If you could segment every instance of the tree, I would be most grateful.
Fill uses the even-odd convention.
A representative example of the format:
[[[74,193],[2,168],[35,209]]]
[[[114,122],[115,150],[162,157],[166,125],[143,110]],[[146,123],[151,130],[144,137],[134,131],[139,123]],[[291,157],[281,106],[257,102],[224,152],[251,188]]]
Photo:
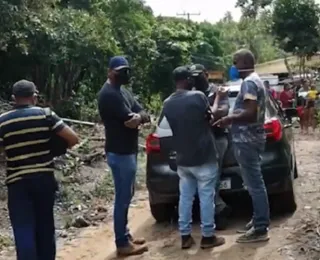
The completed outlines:
[[[244,17],[256,18],[259,13],[260,10],[263,9],[268,6],[274,1],[272,0],[237,0],[236,7],[239,7],[243,10],[242,11]]]
[[[292,0],[276,0],[275,2],[273,16],[273,31],[283,50],[297,55],[300,59],[300,72],[304,65],[306,59],[318,51],[320,42],[319,23],[319,14],[320,10],[319,7],[314,0],[302,0],[298,1]]]
[[[15,81],[25,78],[35,82],[48,105],[52,105],[63,116],[90,120],[96,111],[96,94],[106,79],[109,58],[114,55],[126,55],[132,67],[132,78],[131,87],[142,103],[154,106],[156,100],[161,106],[161,100],[171,94],[173,89],[172,72],[175,67],[192,63],[202,63],[210,70],[226,70],[232,62],[231,56],[238,48],[248,47],[255,52],[260,62],[269,60],[277,57],[277,48],[272,45],[274,39],[270,33],[270,14],[262,13],[255,19],[243,18],[241,22],[235,22],[229,12],[218,24],[189,22],[185,19],[169,17],[155,17],[150,7],[146,6],[143,0],[4,0],[0,0],[0,93],[2,98],[10,97],[10,87]]]

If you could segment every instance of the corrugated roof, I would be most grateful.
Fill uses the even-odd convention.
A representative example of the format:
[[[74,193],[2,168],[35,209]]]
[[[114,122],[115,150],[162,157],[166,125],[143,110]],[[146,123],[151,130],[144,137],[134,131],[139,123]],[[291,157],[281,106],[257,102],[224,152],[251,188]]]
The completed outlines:
[[[260,74],[273,74],[288,73],[287,69],[285,65],[284,59],[279,59],[275,60],[259,64],[258,63],[255,67],[256,72]],[[311,60],[306,61],[306,66],[313,67],[320,67],[320,57],[319,53],[315,55],[309,59]],[[295,56],[291,56],[287,58],[287,59],[290,65],[294,65],[298,64],[298,58]],[[298,69],[293,69],[296,70]]]
[[[278,59],[276,60],[275,60],[259,64],[258,63],[255,67],[256,72],[260,74],[273,74],[288,73],[284,60],[285,59]],[[297,62],[297,58],[295,56],[287,57],[289,64],[294,64]]]

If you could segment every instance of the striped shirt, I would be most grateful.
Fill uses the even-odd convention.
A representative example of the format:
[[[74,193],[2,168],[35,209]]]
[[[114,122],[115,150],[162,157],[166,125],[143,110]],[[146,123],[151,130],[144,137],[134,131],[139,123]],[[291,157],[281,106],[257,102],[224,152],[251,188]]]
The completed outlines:
[[[61,119],[52,111],[52,120],[47,120],[44,109],[33,106],[19,106],[12,110],[0,115],[0,146],[4,148],[7,166],[7,176],[6,183],[9,184],[21,179],[45,173],[53,173],[53,157],[50,151],[50,146],[49,141],[52,135],[52,132],[59,132],[65,125]]]

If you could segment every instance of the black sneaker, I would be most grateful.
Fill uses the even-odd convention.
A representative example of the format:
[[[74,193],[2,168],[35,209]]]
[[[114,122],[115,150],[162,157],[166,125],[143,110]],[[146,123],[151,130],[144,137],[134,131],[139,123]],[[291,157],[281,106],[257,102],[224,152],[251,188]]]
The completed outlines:
[[[181,236],[181,248],[184,249],[188,249],[192,247],[195,243],[195,242],[192,236],[191,235],[187,235],[185,236]]]
[[[202,249],[206,249],[220,246],[224,244],[225,244],[225,239],[222,237],[213,236],[211,237],[202,237],[201,244],[202,245],[200,245]]]
[[[268,231],[261,231],[255,230],[253,227],[243,235],[239,237],[236,241],[238,243],[252,243],[261,242],[265,242],[269,241],[270,237],[268,235]]]
[[[250,222],[246,224],[246,225],[243,229],[237,230],[237,233],[242,234],[243,234],[249,231],[253,226],[253,220],[250,221]]]

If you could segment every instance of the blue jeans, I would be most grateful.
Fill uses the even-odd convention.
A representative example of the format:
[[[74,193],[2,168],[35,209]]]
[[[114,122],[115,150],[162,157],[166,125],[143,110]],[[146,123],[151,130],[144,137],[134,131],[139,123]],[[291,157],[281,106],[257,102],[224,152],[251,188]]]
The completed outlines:
[[[243,181],[252,199],[253,207],[253,223],[256,230],[266,231],[268,229],[270,221],[270,212],[267,192],[264,181],[261,171],[261,153],[263,152],[265,145],[264,143],[234,143],[233,146],[236,159],[240,167]]]
[[[222,165],[225,153],[226,153],[228,146],[228,139],[227,135],[222,136],[216,137],[215,142],[216,140],[216,147],[219,157],[219,168],[216,185],[215,204],[215,214],[218,215],[219,215],[227,205],[226,204],[223,200],[220,195],[220,181],[222,170]]]
[[[191,234],[192,212],[194,197],[197,191],[199,196],[200,201],[201,223],[202,235],[205,237],[210,237],[214,235],[215,228],[214,219],[214,214],[215,208],[214,203],[215,191],[214,186],[215,188],[218,172],[218,165],[216,161],[199,166],[189,167],[178,166],[178,174],[180,178],[179,187],[180,191],[179,208],[179,229],[182,236],[189,235]]]
[[[128,219],[128,211],[130,206],[131,200],[134,194],[134,187],[136,175],[137,167],[137,154],[124,155],[112,153],[107,153],[107,160],[108,164],[111,169],[114,182],[115,190],[114,217],[113,215],[114,224],[115,240],[117,248],[124,247],[128,246],[131,236],[127,227]]]
[[[8,204],[9,214],[14,234],[17,256],[17,260],[54,260],[56,255],[55,232],[53,209],[57,188],[57,184],[53,174],[49,176],[46,172],[45,175],[32,178],[24,179],[8,185]]]

